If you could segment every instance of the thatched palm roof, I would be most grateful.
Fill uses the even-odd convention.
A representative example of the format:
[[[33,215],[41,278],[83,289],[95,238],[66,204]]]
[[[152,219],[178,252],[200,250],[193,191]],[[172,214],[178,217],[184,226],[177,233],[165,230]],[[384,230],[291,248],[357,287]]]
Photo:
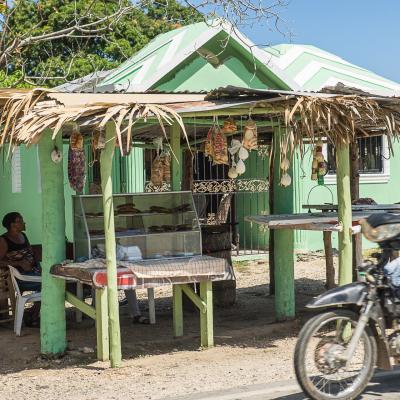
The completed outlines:
[[[104,127],[107,122],[114,121],[119,142],[122,147],[121,135],[126,134],[130,143],[132,128],[137,121],[157,120],[166,136],[165,126],[178,122],[185,133],[183,120],[184,116],[211,116],[216,113],[228,115],[252,113],[278,119],[288,128],[282,144],[285,152],[293,153],[294,147],[301,147],[304,138],[317,139],[325,136],[334,143],[351,142],[357,137],[375,135],[385,133],[389,139],[389,143],[400,134],[400,99],[394,98],[371,96],[365,93],[347,94],[291,92],[268,90],[253,90],[228,87],[211,93],[207,96],[194,94],[154,94],[120,95],[85,94],[85,101],[81,94],[62,94],[43,89],[36,89],[11,95],[1,109],[0,128],[0,146],[8,143],[15,145],[22,143],[29,145],[37,142],[46,128],[52,129],[54,137],[61,132],[62,128],[72,122],[90,127],[90,131]]]

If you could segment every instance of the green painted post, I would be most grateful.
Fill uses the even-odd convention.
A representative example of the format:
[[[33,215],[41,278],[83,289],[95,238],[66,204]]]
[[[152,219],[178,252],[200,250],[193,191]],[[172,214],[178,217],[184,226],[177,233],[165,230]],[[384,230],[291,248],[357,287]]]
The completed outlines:
[[[109,339],[108,316],[108,308],[107,289],[96,289],[96,323],[97,345],[97,356],[98,360],[103,361],[109,360],[109,345],[110,347]]]
[[[62,151],[62,134],[58,135],[54,142],[51,138],[52,134],[51,130],[45,130],[38,144],[41,178],[42,198],[42,276],[41,325],[40,329],[41,339],[41,353],[46,354],[59,354],[64,352],[66,348],[65,293],[65,281],[53,278],[50,274],[50,267],[54,264],[62,262],[65,258],[65,209],[63,163],[54,163],[51,159],[51,153],[56,145]]]
[[[170,132],[170,143],[171,149],[173,153],[171,156],[172,163],[171,180],[172,191],[181,191],[182,171],[182,163],[181,140],[181,134],[180,127],[178,123],[174,123],[171,127]]]
[[[176,284],[177,285],[173,285],[173,325],[174,337],[178,337],[183,336],[183,317],[182,294],[182,288],[181,286]]]
[[[294,271],[294,235],[293,230],[281,229],[274,230],[274,260],[275,282],[275,306],[276,320],[282,321],[294,318],[295,314],[295,294]],[[280,185],[280,141],[281,137],[285,132],[283,128],[274,128],[274,177],[273,182],[274,210],[274,214],[290,214],[295,211],[294,196],[294,183],[285,188]],[[293,178],[293,165],[288,172]],[[292,164],[297,161],[293,156]]]
[[[352,208],[351,199],[350,176],[350,167],[349,144],[340,143],[336,145],[337,185],[338,209],[339,224],[340,223],[343,229],[338,235],[339,253],[339,285],[343,285],[352,282]]]
[[[294,278],[294,234],[293,230],[285,229],[278,229],[274,231],[274,240],[275,248],[274,252],[275,272],[275,307],[276,319],[281,322],[295,317],[295,301]]]
[[[116,134],[115,133],[115,125],[112,123],[107,123],[106,128],[106,136],[105,134],[106,145],[100,156],[101,182],[103,197],[104,222],[106,259],[107,273],[107,284],[108,306],[109,323],[110,349],[111,367],[118,367],[121,362],[121,339],[120,334],[119,311],[117,280],[116,250],[113,198],[111,172],[112,174],[112,162],[115,149]]]
[[[201,347],[210,347],[214,346],[213,320],[213,300],[212,285],[212,281],[200,282],[200,296],[202,300],[205,303],[206,307],[205,313],[200,309],[200,318],[201,340]]]

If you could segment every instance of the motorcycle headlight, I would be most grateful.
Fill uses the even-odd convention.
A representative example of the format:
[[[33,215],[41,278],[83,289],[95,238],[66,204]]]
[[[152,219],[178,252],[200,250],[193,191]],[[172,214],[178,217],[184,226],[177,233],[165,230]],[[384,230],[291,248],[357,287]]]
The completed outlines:
[[[368,220],[362,219],[361,224],[362,232],[367,239],[373,242],[380,242],[388,240],[395,237],[400,234],[400,224],[398,223],[381,225],[376,227],[372,227],[367,221]]]

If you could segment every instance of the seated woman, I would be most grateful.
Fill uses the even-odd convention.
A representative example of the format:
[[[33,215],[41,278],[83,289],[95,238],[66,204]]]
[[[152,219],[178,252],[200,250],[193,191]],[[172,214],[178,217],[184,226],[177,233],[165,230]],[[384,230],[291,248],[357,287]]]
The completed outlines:
[[[36,260],[32,249],[28,239],[24,232],[26,228],[23,218],[18,212],[11,212],[4,216],[2,223],[7,232],[0,236],[0,266],[6,266],[10,265],[18,269],[21,274],[35,276],[41,276],[41,271],[40,264]],[[31,312],[27,314],[27,324],[37,325],[39,320],[40,303],[35,303],[31,308]],[[18,281],[19,288],[21,292],[28,291],[41,291],[41,284],[37,282]]]

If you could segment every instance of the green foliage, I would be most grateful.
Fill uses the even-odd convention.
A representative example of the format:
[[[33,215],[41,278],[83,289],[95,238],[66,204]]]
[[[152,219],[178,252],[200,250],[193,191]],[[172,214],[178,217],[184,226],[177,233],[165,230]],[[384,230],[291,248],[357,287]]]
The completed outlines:
[[[69,37],[56,38],[50,41],[40,41],[26,46],[12,54],[8,61],[7,69],[0,76],[0,86],[8,86],[19,82],[23,71],[30,81],[38,85],[54,86],[78,78],[94,71],[114,68],[130,57],[157,35],[183,25],[201,20],[201,14],[179,4],[176,0],[163,0],[155,2],[151,1],[141,2],[128,13],[109,26],[109,21],[103,24],[104,31],[88,37],[79,32]],[[32,36],[37,36],[53,32],[58,32],[73,25],[76,17],[81,19],[81,22],[91,22],[113,14],[118,8],[118,0],[16,0],[2,15],[4,19],[8,18],[8,24],[0,24],[0,37],[4,38],[0,45],[0,51],[4,51],[5,45],[16,39]],[[134,5],[128,0],[124,0],[124,6]],[[49,79],[36,79],[35,77],[52,77]],[[20,82],[20,86],[27,83]]]

